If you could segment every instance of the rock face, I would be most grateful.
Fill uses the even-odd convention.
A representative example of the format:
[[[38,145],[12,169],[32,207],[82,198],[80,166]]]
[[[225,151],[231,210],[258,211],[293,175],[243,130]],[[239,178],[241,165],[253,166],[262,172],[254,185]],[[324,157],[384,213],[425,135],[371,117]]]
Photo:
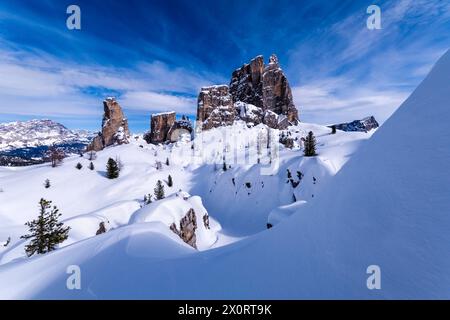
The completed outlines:
[[[100,222],[99,227],[99,228],[96,233],[96,235],[100,235],[101,234],[106,233],[107,230],[106,229],[105,223],[104,222]]]
[[[162,143],[166,142],[168,139],[168,135],[169,131],[174,124],[176,120],[176,112],[168,112],[166,113],[153,114],[151,117],[151,124],[150,141],[155,144]]]
[[[264,60],[263,56],[257,56],[256,58],[252,59],[250,63],[243,66],[232,73],[232,78],[230,82],[230,93],[232,94],[234,102],[241,101],[253,105],[259,108],[263,108],[263,75],[265,66],[264,65]]]
[[[232,95],[229,93],[229,89],[227,85],[218,85],[220,86],[203,87],[198,97],[197,121],[204,131],[215,127],[232,125],[237,115],[233,103]]]
[[[354,132],[356,131],[363,132],[367,132],[373,129],[375,129],[379,127],[379,125],[374,116],[370,116],[360,120],[355,120],[351,122],[347,123],[345,123],[337,124],[329,127],[334,127],[339,130],[346,131],[350,131]]]
[[[240,119],[251,125],[256,125],[262,122],[275,129],[283,129],[298,123],[298,111],[294,104],[291,90],[287,79],[279,65],[277,57],[273,54],[266,66],[262,56],[258,56],[232,73],[229,89],[226,85],[204,88],[199,93],[197,119],[204,130],[225,125],[231,125],[235,119]],[[233,111],[230,104],[234,104],[234,111]]]
[[[291,90],[287,79],[279,65],[276,55],[272,55],[270,58],[269,63],[264,70],[262,83],[263,89],[263,110],[265,111],[269,110],[279,115],[283,115],[287,117],[287,121],[291,123],[296,124],[298,120],[298,112],[294,104]]]
[[[151,116],[151,127],[148,142],[154,144],[179,141],[183,135],[188,135],[190,140],[190,136],[193,130],[192,124],[187,117],[183,116],[182,120],[176,120],[176,113],[174,112],[155,114]]]
[[[175,224],[170,225],[170,229],[180,237],[184,242],[197,249],[196,240],[196,236],[195,232],[197,228],[196,215],[194,209],[191,208],[184,217],[180,220],[180,226],[179,230]]]
[[[108,146],[115,144],[124,144],[130,142],[128,141],[130,134],[128,126],[128,122],[123,113],[122,109],[119,104],[115,99],[110,97],[103,102],[104,106],[104,114],[102,124],[102,131],[94,139],[91,144],[87,147],[87,151],[99,151],[103,149]]]
[[[190,140],[190,138],[192,131],[193,131],[192,124],[188,119],[182,119],[184,120],[177,121],[173,124],[169,130],[167,135],[167,139],[171,142],[178,142],[183,135],[188,135]]]

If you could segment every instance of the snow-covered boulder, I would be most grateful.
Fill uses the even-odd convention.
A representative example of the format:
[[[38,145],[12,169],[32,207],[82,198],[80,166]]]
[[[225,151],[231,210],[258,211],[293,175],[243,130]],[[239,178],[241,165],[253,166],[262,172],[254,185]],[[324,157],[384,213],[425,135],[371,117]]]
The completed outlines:
[[[201,198],[198,196],[191,196],[186,192],[181,192],[161,200],[156,201],[144,207],[133,215],[130,220],[130,224],[150,222],[159,222],[163,224],[167,227],[167,232],[176,233],[180,238],[180,240],[199,250],[204,250],[210,248],[217,240],[217,233],[221,228],[218,222],[211,218],[203,205]]]

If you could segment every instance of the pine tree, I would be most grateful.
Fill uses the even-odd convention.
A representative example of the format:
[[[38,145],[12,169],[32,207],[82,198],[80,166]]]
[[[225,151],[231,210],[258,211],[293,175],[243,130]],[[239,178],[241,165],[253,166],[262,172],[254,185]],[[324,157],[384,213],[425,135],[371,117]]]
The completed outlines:
[[[287,178],[290,179],[292,178],[292,175],[289,169],[287,169]]]
[[[44,183],[44,187],[47,189],[51,187],[51,184],[49,179],[46,179]]]
[[[155,196],[157,200],[160,200],[165,198],[164,186],[161,181],[162,180],[158,180],[155,188],[154,191]]]
[[[81,170],[83,167],[81,163],[77,163],[76,168],[79,170]]]
[[[304,143],[304,156],[309,157],[315,156],[317,155],[315,147],[316,147],[316,142],[315,137],[312,131],[310,131],[307,136]]]
[[[107,164],[106,171],[107,169],[107,178],[110,179],[115,179],[119,177],[119,168],[117,163],[114,159],[110,158],[109,157]]]
[[[166,165],[169,166],[170,165],[169,158],[166,158]]]
[[[152,203],[152,196],[153,198],[152,194],[147,194],[149,195],[145,195],[144,198],[144,204],[147,205],[151,203]]]
[[[44,199],[41,199],[39,203],[40,207],[40,212],[37,219],[26,223],[29,228],[30,234],[20,237],[23,239],[32,239],[30,243],[24,248],[29,257],[35,254],[43,254],[55,250],[57,245],[63,242],[68,238],[68,233],[71,227],[64,227],[63,223],[59,222],[58,219],[61,215],[56,206],[51,207],[51,202]]]
[[[227,168],[228,170],[225,160],[223,163],[223,171],[227,171]]]
[[[89,169],[93,171],[95,168],[94,164],[92,163],[94,162],[90,162]]]
[[[170,174],[168,177],[168,186],[171,187],[173,186],[173,180]]]

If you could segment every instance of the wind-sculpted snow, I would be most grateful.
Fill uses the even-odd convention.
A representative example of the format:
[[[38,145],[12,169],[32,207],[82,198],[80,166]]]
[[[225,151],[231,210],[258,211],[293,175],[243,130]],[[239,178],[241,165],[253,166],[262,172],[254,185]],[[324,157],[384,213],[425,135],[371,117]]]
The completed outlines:
[[[338,132],[334,134],[325,126],[302,123],[289,129],[289,136],[294,140],[293,149],[286,148],[270,135],[265,124],[249,128],[244,122],[238,122],[232,126],[217,128],[198,134],[193,141],[180,141],[173,144],[157,146],[145,143],[142,136],[126,145],[109,147],[97,153],[93,170],[89,170],[89,156],[68,158],[56,169],[46,164],[21,168],[0,168],[0,201],[5,204],[0,207],[0,244],[11,238],[9,245],[0,249],[0,297],[11,298],[137,298],[291,297],[301,290],[286,284],[287,292],[275,287],[278,268],[296,268],[299,242],[294,239],[302,226],[295,223],[295,233],[278,234],[278,229],[291,224],[296,215],[307,216],[306,207],[315,205],[320,201],[323,190],[332,180],[334,176],[371,134]],[[27,258],[23,249],[26,242],[18,237],[26,233],[25,222],[35,218],[37,214],[37,203],[41,197],[52,201],[60,209],[62,221],[71,228],[68,239],[55,252],[42,256]],[[180,231],[181,221],[192,210],[196,213],[196,250],[171,229],[173,223]],[[68,265],[79,265],[82,273],[82,291],[70,291],[65,288]],[[304,158],[300,140],[313,130],[317,138],[318,157]],[[118,159],[123,166],[118,179],[112,180],[106,178],[105,168],[108,158]],[[158,179],[164,185],[166,199],[144,205],[144,196],[153,193]],[[265,291],[261,281],[273,287],[272,292]],[[102,222],[107,233],[96,235]],[[293,269],[287,269],[282,278],[293,274]],[[173,187],[168,186],[168,175],[173,178]],[[46,189],[43,182],[50,179],[51,187]],[[79,161],[83,167],[80,171],[74,167]],[[274,146],[260,149],[271,141]],[[275,227],[266,231],[268,222]],[[204,222],[209,221],[209,230]],[[288,179],[288,169],[292,177]]]

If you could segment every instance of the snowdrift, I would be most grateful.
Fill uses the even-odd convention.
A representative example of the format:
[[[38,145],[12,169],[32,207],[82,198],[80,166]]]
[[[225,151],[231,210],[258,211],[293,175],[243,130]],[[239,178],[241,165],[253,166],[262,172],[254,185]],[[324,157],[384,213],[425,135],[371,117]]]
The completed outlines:
[[[367,299],[390,298],[450,298],[450,232],[450,198],[448,193],[450,177],[450,132],[447,125],[450,120],[450,51],[438,61],[428,76],[395,113],[347,163],[314,199],[295,208],[285,207],[273,212],[272,217],[289,216],[272,228],[227,246],[207,251],[197,252],[174,240],[177,235],[158,232],[159,226],[167,229],[166,222],[148,223],[152,215],[143,211],[134,217],[139,222],[72,245],[44,256],[10,263],[0,267],[0,297],[4,298],[169,299],[260,299],[335,298]],[[70,291],[65,288],[67,265],[79,264],[82,274],[82,289]],[[367,289],[367,268],[372,264],[381,268],[381,290]]]

